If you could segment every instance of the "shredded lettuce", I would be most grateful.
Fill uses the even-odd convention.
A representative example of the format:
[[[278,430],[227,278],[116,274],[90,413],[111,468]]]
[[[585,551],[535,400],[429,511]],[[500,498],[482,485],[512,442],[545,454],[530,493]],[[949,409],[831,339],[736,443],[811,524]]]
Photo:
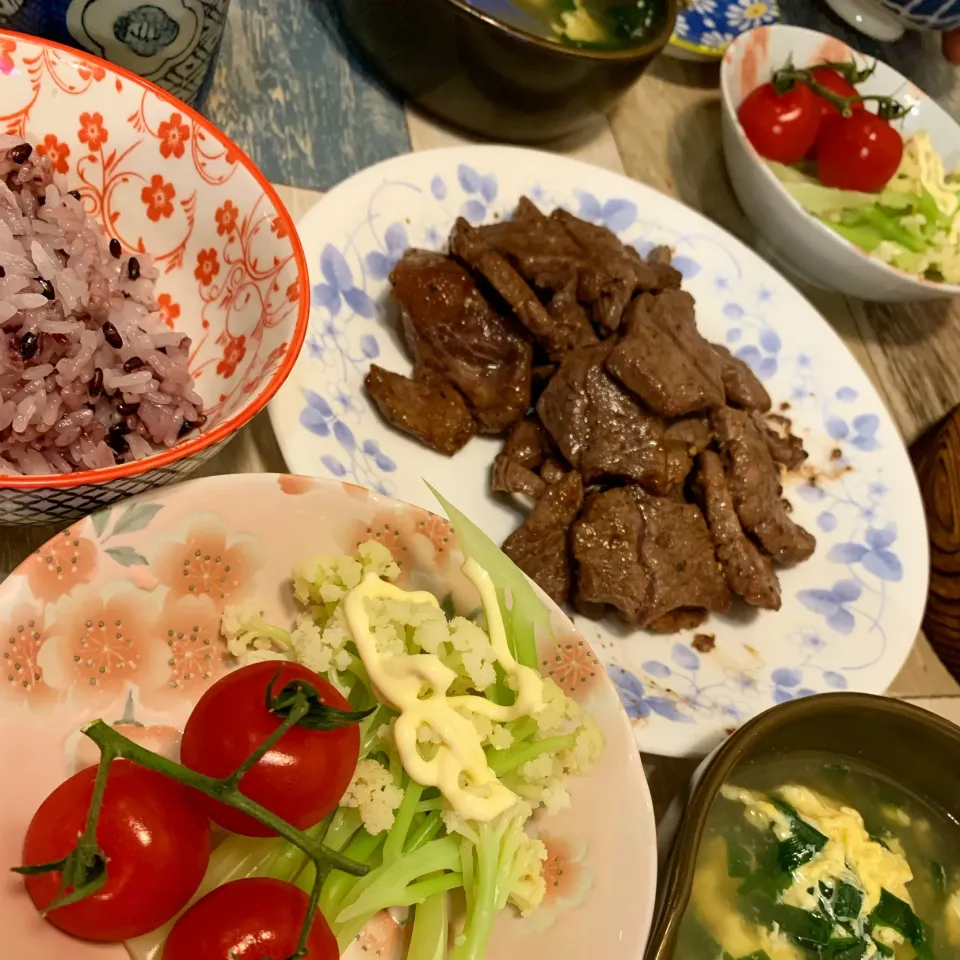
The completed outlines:
[[[825,187],[803,170],[770,162],[768,167],[803,208],[837,233],[872,256],[905,272],[936,281],[960,284],[960,173],[948,173],[928,134],[920,132],[905,139],[903,159],[896,173],[884,190],[877,194],[841,190]]]

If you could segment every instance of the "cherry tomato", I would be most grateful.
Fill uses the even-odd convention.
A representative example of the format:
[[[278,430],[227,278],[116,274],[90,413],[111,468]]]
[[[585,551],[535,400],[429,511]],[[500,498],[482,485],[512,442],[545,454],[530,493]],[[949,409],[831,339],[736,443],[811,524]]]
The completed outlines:
[[[268,710],[265,701],[272,680],[275,694],[292,680],[302,679],[313,685],[326,705],[349,711],[350,705],[330,683],[306,668],[297,664],[272,661],[245,666],[223,677],[202,695],[186,724],[181,746],[181,763],[213,778],[231,774],[282,722],[282,718]],[[289,730],[243,777],[239,787],[244,794],[301,830],[315,825],[334,810],[353,776],[359,756],[359,728],[354,725],[328,731],[310,730],[298,725]],[[271,836],[274,832],[244,814],[202,796],[198,798],[211,818],[225,829],[249,836]]]
[[[829,67],[817,67],[811,71],[813,80],[828,91],[846,99],[857,97],[860,93],[843,76],[834,69]],[[828,118],[836,118],[841,116],[839,108],[824,97],[817,96],[816,101],[820,110],[821,123]],[[865,106],[859,101],[850,105],[852,111],[863,110]]]
[[[294,954],[310,900],[305,893],[292,884],[270,878],[249,878],[230,882],[215,889],[199,900],[176,922],[165,943],[163,960],[261,960],[264,956],[282,960]],[[322,914],[317,910],[307,944],[307,960],[340,960],[337,942]]]
[[[52,911],[46,918],[66,933],[89,940],[117,942],[145,934],[170,920],[194,895],[203,877],[210,856],[210,832],[208,820],[195,801],[193,792],[169,779],[121,758],[111,764],[97,828],[97,841],[107,860],[107,882],[101,889],[81,901]],[[61,784],[42,803],[28,827],[23,852],[24,864],[42,864],[63,858],[75,844],[85,825],[96,776],[96,766],[79,772]],[[25,878],[26,889],[40,911],[53,901],[60,885],[60,872]]]
[[[797,162],[805,156],[813,145],[819,128],[820,118],[819,100],[807,85],[798,83],[785,93],[778,93],[771,83],[766,83],[749,94],[739,107],[738,118],[747,138],[760,155],[767,159],[789,165]]]
[[[899,167],[903,154],[903,141],[901,135],[885,120],[865,110],[835,120],[827,125],[818,144],[817,157],[819,180],[828,187],[874,193],[883,189]]]

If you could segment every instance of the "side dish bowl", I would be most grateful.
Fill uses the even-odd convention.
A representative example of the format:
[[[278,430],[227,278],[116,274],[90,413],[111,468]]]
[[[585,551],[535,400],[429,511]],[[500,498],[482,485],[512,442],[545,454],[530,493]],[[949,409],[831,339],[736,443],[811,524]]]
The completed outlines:
[[[533,143],[579,131],[591,125],[619,99],[667,44],[674,29],[678,0],[648,0],[656,12],[656,26],[642,43],[617,49],[590,49],[565,46],[510,25],[465,0],[408,0],[399,19],[392,0],[340,0],[344,21],[379,70],[418,106],[471,132],[499,140]]]
[[[645,960],[672,960],[682,919],[691,897],[695,864],[710,809],[724,783],[746,764],[802,753],[822,753],[867,766],[886,779],[948,812],[955,810],[960,781],[960,728],[921,708],[889,698],[861,694],[844,693],[821,695],[780,705],[760,715],[741,728],[701,765],[694,776],[691,794],[667,859],[654,926]],[[665,846],[670,839],[661,834]]]
[[[0,525],[71,520],[126,496],[182,479],[208,459],[273,396],[293,366],[306,330],[309,307],[306,264],[293,223],[272,187],[242,152],[199,114],[144,80],[120,68],[57,44],[0,31],[0,98],[4,111],[2,133],[24,137],[46,156],[84,206],[126,250],[151,255],[159,273],[156,288],[159,311],[167,324],[191,339],[189,366],[207,418],[200,432],[138,461],[67,474],[0,476]]]
[[[738,107],[745,97],[791,59],[798,68],[827,60],[867,62],[866,58],[837,39],[799,27],[776,25],[760,28],[737,39],[726,52],[721,69],[723,144],[727,168],[737,197],[771,254],[791,272],[816,286],[863,299],[884,302],[906,302],[948,298],[960,294],[960,286],[928,280],[901,271],[865,253],[805,211],[791,195],[748,141],[737,118]],[[939,105],[891,67],[878,62],[875,73],[861,86],[865,94],[889,94],[912,108],[900,127],[905,134],[927,131],[947,170],[954,170],[960,157],[960,126]]]

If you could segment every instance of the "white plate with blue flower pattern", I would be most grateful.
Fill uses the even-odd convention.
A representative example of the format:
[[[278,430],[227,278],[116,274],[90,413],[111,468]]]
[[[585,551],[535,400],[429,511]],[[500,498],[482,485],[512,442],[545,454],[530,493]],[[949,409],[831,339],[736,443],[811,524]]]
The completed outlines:
[[[363,392],[362,380],[371,361],[406,374],[411,365],[385,312],[389,270],[408,245],[441,250],[458,214],[477,224],[511,216],[520,195],[528,195],[545,211],[561,206],[592,222],[604,224],[642,252],[660,243],[672,246],[687,289],[696,297],[700,330],[748,362],[792,420],[811,455],[803,474],[784,480],[796,520],[818,535],[818,547],[811,561],[781,573],[784,606],[776,613],[741,608],[726,616],[713,616],[697,630],[664,637],[625,629],[612,616],[600,621],[575,618],[616,684],[643,751],[674,756],[708,753],[731,729],[778,702],[833,689],[882,693],[900,669],[917,634],[927,591],[928,553],[924,515],[914,474],[898,431],[868,379],[832,328],[769,264],[709,220],[651,188],[598,168],[549,154],[507,147],[475,146],[422,152],[399,157],[361,172],[331,191],[300,223],[299,230],[309,265],[313,302],[310,329],[296,367],[269,409],[287,465],[297,473],[341,478],[425,507],[437,508],[423,481],[428,480],[499,542],[521,522],[521,512],[488,492],[489,470],[501,441],[478,437],[452,459],[435,453],[383,423]]]

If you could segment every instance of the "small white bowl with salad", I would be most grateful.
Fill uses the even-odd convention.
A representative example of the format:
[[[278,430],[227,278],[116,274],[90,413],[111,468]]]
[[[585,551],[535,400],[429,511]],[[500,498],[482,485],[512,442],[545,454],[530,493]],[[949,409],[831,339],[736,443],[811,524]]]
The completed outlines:
[[[721,69],[724,154],[734,190],[770,254],[794,274],[816,286],[872,301],[903,302],[947,298],[960,294],[960,126],[941,107],[893,68],[864,56],[835,38],[799,27],[776,25],[742,35],[727,51]]]

